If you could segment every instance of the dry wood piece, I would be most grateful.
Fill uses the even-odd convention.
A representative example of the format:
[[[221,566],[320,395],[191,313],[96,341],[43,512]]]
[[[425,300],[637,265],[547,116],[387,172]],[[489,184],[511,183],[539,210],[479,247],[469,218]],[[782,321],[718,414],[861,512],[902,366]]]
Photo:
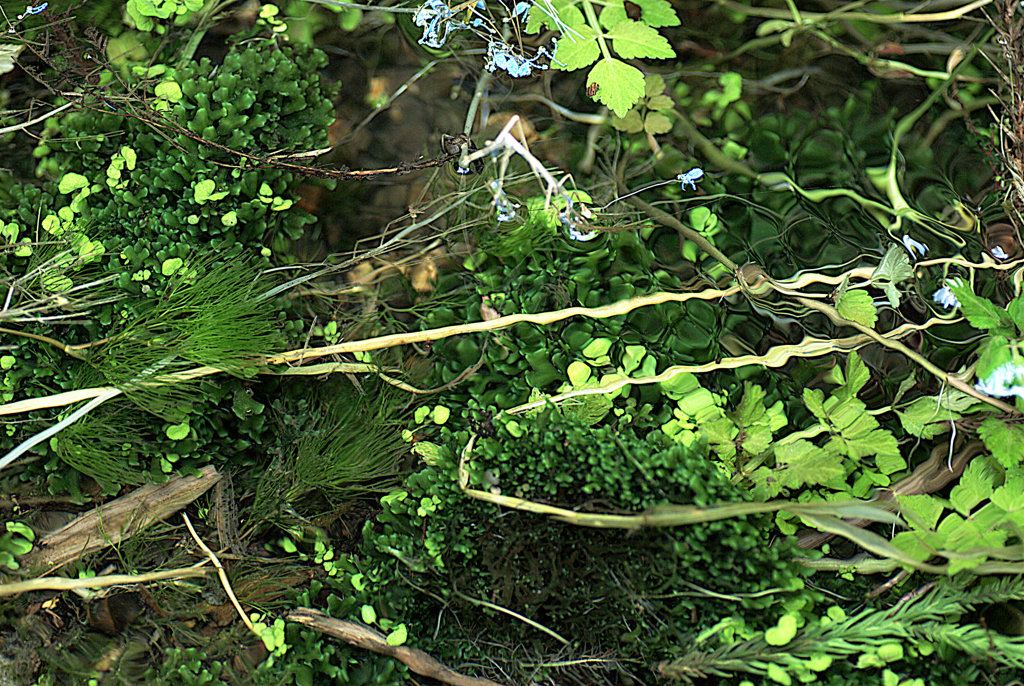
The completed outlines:
[[[352,645],[395,658],[407,665],[413,672],[455,686],[502,686],[488,679],[467,676],[454,671],[420,650],[403,646],[392,646],[387,644],[384,635],[367,626],[358,623],[334,619],[314,609],[306,608],[299,608],[288,613],[285,618],[346,642]]]
[[[117,544],[148,527],[154,522],[171,516],[211,488],[221,477],[214,467],[206,466],[195,476],[178,477],[164,484],[148,484],[78,517],[60,529],[41,538],[38,549],[21,558],[22,563],[27,569],[60,566],[84,554]]]

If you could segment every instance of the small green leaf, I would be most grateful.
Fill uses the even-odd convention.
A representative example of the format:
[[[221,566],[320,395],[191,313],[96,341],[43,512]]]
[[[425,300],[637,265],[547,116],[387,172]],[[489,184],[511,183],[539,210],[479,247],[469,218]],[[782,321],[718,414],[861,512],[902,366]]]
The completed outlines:
[[[766,630],[764,638],[765,642],[773,646],[783,646],[788,644],[796,636],[798,623],[797,617],[792,614],[786,614],[781,618],[776,626]]]
[[[675,10],[668,0],[635,0],[634,3],[640,7],[642,11],[641,16],[643,23],[655,28],[680,25],[680,20]]]
[[[606,355],[611,348],[613,341],[608,338],[598,338],[590,341],[581,351],[584,356],[591,359],[597,359]]]
[[[89,182],[87,178],[80,174],[70,172],[63,175],[58,185],[58,192],[62,194],[68,194],[88,186]]]
[[[155,88],[155,93],[156,97],[165,99],[171,102],[178,102],[182,100],[183,94],[179,84],[173,81],[165,81],[158,84]]]
[[[870,328],[874,326],[877,319],[877,312],[869,293],[863,290],[847,290],[837,302],[837,310],[840,316],[846,319]]]
[[[668,117],[659,112],[649,112],[644,121],[644,130],[651,135],[656,135],[668,133],[672,130],[672,124]]]
[[[614,50],[624,59],[642,58],[655,59],[673,59],[676,55],[667,38],[658,33],[656,29],[642,23],[627,19],[619,22],[607,32],[606,38],[613,40]]]
[[[579,36],[571,34],[563,35],[559,40],[552,64],[554,68],[565,71],[571,71],[584,68],[595,62],[600,57],[600,50],[594,30],[590,26],[582,25],[574,28]]]
[[[11,355],[4,355],[0,357],[0,370],[7,370],[11,369],[14,365],[16,361],[15,357]]]
[[[216,182],[209,179],[204,179],[196,184],[194,188],[194,199],[196,203],[203,204],[209,201],[217,201],[227,196],[228,191],[215,192],[216,186]]]
[[[386,638],[387,644],[391,646],[398,646],[402,645],[406,642],[408,635],[407,627],[405,623],[400,623]]]
[[[653,73],[645,75],[645,97],[650,98],[656,97],[664,93],[666,86],[664,79],[660,74]],[[659,108],[651,108],[655,109]]]
[[[377,616],[374,609],[371,605],[365,604],[361,606],[361,618],[364,623],[373,625],[376,622]]]
[[[168,426],[165,431],[166,434],[169,439],[176,441],[185,439],[190,434],[190,426],[188,420],[180,424]]]
[[[647,108],[651,110],[670,110],[674,107],[675,103],[669,96],[662,94],[656,94],[658,95],[650,96],[646,104]]]
[[[625,117],[627,112],[643,97],[644,89],[644,80],[642,72],[620,60],[614,59],[601,59],[590,71],[587,79],[588,87],[595,83],[599,85],[597,99],[611,109],[613,113],[620,117]]]
[[[644,124],[638,112],[633,108],[623,117],[613,117],[611,121],[612,126],[617,130],[628,133],[638,133],[644,130]]]
[[[447,407],[440,405],[433,408],[431,418],[434,423],[438,425],[442,425],[446,423],[450,416],[450,411]]]
[[[165,260],[164,261],[161,266],[161,273],[165,276],[171,276],[181,268],[183,264],[183,259],[175,257]]]
[[[591,376],[591,368],[584,362],[576,360],[571,363],[568,367],[567,372],[570,383],[577,388],[584,386]]]
[[[1004,467],[1010,468],[1024,460],[1024,452],[1021,447],[1024,446],[1024,427],[1008,424],[996,418],[990,417],[982,422],[978,429],[978,433],[985,446]],[[0,367],[2,367],[2,358],[0,358]]]

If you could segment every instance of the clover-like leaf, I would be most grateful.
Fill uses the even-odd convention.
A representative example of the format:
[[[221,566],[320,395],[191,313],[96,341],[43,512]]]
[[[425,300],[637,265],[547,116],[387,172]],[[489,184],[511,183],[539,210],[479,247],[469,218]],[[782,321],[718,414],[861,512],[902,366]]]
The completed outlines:
[[[637,111],[634,109],[626,113],[625,117],[613,117],[611,121],[612,126],[617,130],[629,133],[638,133],[644,129],[644,123]]]
[[[618,23],[607,32],[606,37],[612,40],[614,49],[622,58],[629,59],[635,58],[670,59],[675,57],[675,53],[667,39],[650,26],[627,19]]]
[[[672,124],[668,117],[659,112],[649,112],[644,121],[644,130],[648,133],[654,135],[667,133],[672,130]]]

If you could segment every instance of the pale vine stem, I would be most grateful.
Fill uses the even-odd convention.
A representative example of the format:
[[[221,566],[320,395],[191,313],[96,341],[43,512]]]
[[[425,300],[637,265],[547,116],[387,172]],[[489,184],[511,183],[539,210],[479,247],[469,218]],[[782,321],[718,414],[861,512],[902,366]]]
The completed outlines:
[[[232,604],[245,626],[253,633],[259,636],[253,624],[246,613],[241,606],[234,592],[226,573],[225,569],[216,555],[202,540],[196,532],[187,514],[182,511],[182,517],[191,535],[197,544],[206,555],[216,568],[219,579]]]

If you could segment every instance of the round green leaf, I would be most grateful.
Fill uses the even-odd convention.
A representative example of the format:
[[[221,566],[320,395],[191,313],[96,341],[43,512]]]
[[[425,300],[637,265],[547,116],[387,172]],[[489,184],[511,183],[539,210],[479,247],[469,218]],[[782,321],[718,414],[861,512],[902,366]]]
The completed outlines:
[[[174,257],[176,258],[171,258],[164,261],[161,266],[161,273],[165,276],[171,276],[179,270],[183,264],[183,260],[180,258]]]
[[[189,423],[187,420],[180,424],[170,426],[166,428],[165,432],[168,438],[176,441],[185,439],[189,435],[190,431]]]
[[[58,185],[58,191],[62,194],[68,194],[88,186],[89,182],[86,177],[80,174],[69,172],[62,177]]]
[[[405,624],[401,622],[386,638],[387,644],[391,646],[399,646],[405,643],[409,634]]]
[[[769,645],[778,646],[782,646],[788,644],[796,636],[797,630],[797,619],[793,614],[788,614],[783,616],[775,627],[768,629],[765,633],[765,640]]]

